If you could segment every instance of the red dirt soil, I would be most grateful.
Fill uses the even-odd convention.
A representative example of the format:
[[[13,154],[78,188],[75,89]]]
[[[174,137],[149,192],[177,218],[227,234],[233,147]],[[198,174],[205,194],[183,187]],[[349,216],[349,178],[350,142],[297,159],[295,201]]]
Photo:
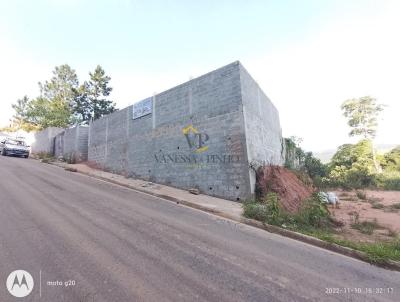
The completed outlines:
[[[273,192],[277,194],[279,198],[279,201],[282,207],[289,212],[294,213],[298,211],[302,205],[304,200],[311,196],[314,191],[314,188],[310,186],[306,186],[294,173],[287,169],[279,166],[266,166],[257,170],[257,180],[256,189],[258,197],[266,196],[267,193]]]

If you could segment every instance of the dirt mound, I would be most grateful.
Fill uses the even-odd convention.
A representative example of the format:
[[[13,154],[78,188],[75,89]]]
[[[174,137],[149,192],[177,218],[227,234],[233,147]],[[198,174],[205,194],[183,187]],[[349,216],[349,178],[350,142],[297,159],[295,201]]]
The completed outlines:
[[[257,174],[256,190],[258,197],[262,197],[271,192],[275,192],[278,196],[281,204],[283,208],[290,212],[297,212],[306,198],[310,197],[314,190],[312,186],[305,185],[294,173],[287,169],[279,166],[266,166],[258,169]]]

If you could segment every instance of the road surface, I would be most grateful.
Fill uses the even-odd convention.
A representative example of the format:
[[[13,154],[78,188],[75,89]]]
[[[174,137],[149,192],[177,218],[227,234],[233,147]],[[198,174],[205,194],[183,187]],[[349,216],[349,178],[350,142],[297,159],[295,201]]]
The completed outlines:
[[[378,268],[366,263],[286,238],[134,191],[29,159],[0,157],[0,301],[98,302],[147,301],[219,301],[400,301],[400,273]],[[5,285],[8,274],[17,269],[27,270],[34,278],[34,289],[28,296],[20,300],[10,295]],[[365,294],[366,289],[383,288],[383,293]],[[346,290],[362,292],[346,294]]]

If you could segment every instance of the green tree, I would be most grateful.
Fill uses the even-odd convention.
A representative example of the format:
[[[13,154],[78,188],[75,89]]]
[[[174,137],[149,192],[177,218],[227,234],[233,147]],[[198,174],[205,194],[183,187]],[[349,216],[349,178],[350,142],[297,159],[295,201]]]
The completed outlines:
[[[53,72],[53,76],[50,80],[44,83],[39,83],[40,88],[42,96],[52,101],[56,100],[60,102],[64,102],[69,105],[71,105],[75,99],[79,83],[77,75],[74,69],[72,69],[69,65],[65,64],[64,65],[56,66]]]
[[[311,152],[307,152],[305,153],[304,162],[304,168],[309,176],[313,179],[324,177],[325,177],[327,173],[327,169],[326,167],[318,158],[314,157],[313,153]]]
[[[334,155],[329,165],[329,179],[332,181],[334,185],[340,185],[340,186],[357,188],[374,185],[375,178],[374,177],[374,168],[372,146],[371,140],[362,140],[356,144],[346,144],[339,147],[337,152]]]
[[[376,99],[369,96],[365,96],[357,99],[350,99],[345,101],[341,106],[344,115],[348,120],[348,125],[352,128],[348,136],[361,136],[366,139],[373,141],[376,135],[376,131],[378,124],[378,117],[382,110],[383,112],[383,104],[378,104]],[[379,164],[376,158],[376,155],[373,143],[371,145],[375,170],[379,172],[381,171]]]
[[[388,152],[384,154],[382,161],[382,167],[386,170],[395,171],[399,171],[400,173],[400,146],[397,146],[397,147]]]
[[[30,131],[38,129],[35,125],[29,122],[27,117],[28,113],[29,104],[30,102],[29,98],[25,95],[22,99],[18,99],[16,103],[12,104],[12,108],[14,109],[14,114],[11,121],[11,126],[7,128],[9,131],[13,131],[24,130],[29,132]]]
[[[91,119],[95,120],[116,110],[115,103],[107,98],[110,94],[112,89],[109,85],[111,78],[105,74],[105,72],[99,64],[93,73],[89,73],[91,79],[80,86],[77,99],[73,109],[75,114],[80,117],[83,123],[88,123]]]
[[[49,127],[58,127],[65,128],[70,125],[70,116],[71,112],[68,104],[59,98],[51,100],[47,98],[43,97],[39,97],[30,101],[27,116],[27,121],[37,126],[41,129]]]

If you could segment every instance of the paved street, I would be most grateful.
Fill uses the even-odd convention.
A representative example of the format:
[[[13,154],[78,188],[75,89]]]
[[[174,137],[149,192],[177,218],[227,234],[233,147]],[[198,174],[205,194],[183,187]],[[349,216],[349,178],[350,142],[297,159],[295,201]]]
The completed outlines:
[[[126,301],[320,301],[400,301],[400,273],[378,268],[365,263],[286,238],[140,193],[29,159],[0,157],[0,301],[69,301],[121,302]],[[7,275],[18,268],[31,273],[35,282],[34,290],[28,297],[21,299],[11,297],[5,286]],[[360,288],[362,293],[347,294],[343,293],[326,294],[327,288]],[[364,294],[366,288],[394,288],[392,293]],[[75,281],[75,285],[65,286],[67,280]]]

